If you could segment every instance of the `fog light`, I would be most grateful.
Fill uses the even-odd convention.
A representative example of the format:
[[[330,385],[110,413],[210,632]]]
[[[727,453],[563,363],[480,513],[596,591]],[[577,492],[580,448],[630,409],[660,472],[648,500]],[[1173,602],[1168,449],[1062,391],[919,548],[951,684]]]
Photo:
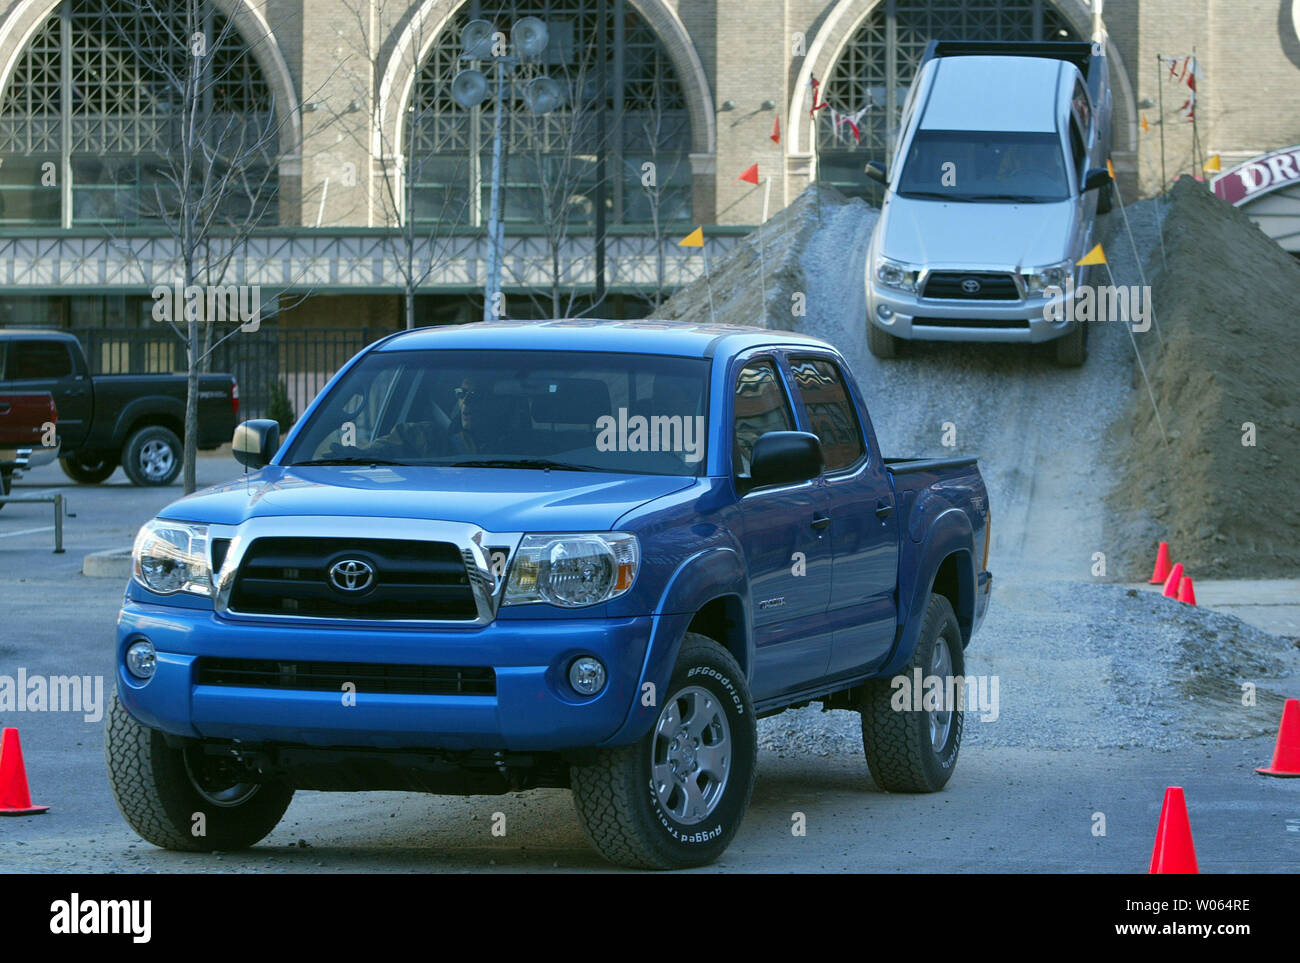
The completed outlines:
[[[887,321],[891,319],[893,315],[892,309],[887,305],[883,304],[879,304],[876,309],[876,312],[879,319],[883,321]]]
[[[154,675],[156,667],[156,652],[152,643],[146,640],[134,642],[128,649],[125,658],[125,664],[131,675],[142,680],[148,680]]]
[[[573,688],[582,695],[593,695],[597,693],[604,687],[606,680],[606,670],[602,663],[596,658],[587,656],[576,659],[571,665],[569,671],[569,680]]]

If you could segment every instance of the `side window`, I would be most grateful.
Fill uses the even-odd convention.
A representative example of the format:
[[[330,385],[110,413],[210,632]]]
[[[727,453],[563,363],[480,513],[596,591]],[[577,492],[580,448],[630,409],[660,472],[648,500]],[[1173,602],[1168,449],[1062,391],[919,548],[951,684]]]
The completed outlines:
[[[1080,132],[1084,137],[1085,144],[1091,129],[1091,112],[1088,95],[1082,83],[1076,81],[1072,101],[1072,106],[1080,125]]]
[[[1077,122],[1072,118],[1070,124],[1070,140],[1074,166],[1077,172],[1081,184],[1086,172],[1087,159],[1085,146],[1079,131]]]
[[[794,419],[774,363],[769,360],[751,362],[739,374],[735,387],[733,445],[733,470],[738,476],[750,475],[750,460],[754,443],[765,432],[794,430]]]
[[[866,451],[855,406],[849,394],[840,370],[833,362],[822,359],[805,359],[791,361],[797,389],[808,413],[812,432],[818,436],[822,444],[827,472],[831,472],[849,467],[859,460]]]
[[[19,340],[11,341],[7,367],[8,380],[29,380],[62,378],[72,375],[71,359],[66,344],[60,341]]]

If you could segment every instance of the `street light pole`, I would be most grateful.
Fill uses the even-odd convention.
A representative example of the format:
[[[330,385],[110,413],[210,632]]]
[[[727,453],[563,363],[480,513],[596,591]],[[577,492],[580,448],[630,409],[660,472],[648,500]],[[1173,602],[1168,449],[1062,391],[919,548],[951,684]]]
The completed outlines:
[[[597,22],[598,38],[597,67],[599,79],[599,99],[597,107],[597,147],[595,234],[595,285],[593,306],[602,304],[606,293],[606,158],[607,144],[606,111],[608,96],[608,82],[606,38],[607,0],[599,0]]]
[[[502,216],[504,96],[507,66],[538,61],[547,46],[548,32],[544,22],[534,17],[522,17],[511,29],[511,40],[516,54],[507,56],[497,50],[499,35],[489,21],[478,19],[470,21],[462,31],[463,60],[494,63],[496,83],[491,191],[487,240],[487,263],[484,281],[483,321],[496,320],[501,308],[501,281],[504,241],[504,220]],[[459,71],[452,84],[452,96],[463,109],[470,110],[480,105],[487,95],[490,82],[480,70],[470,68]],[[549,77],[537,76],[529,83],[524,92],[525,103],[532,113],[545,114],[557,108],[564,99],[559,85]]]
[[[500,209],[503,108],[504,62],[499,58],[496,63],[496,89],[494,123],[492,173],[488,233],[488,261],[483,314],[483,321],[491,321],[496,319],[500,305],[501,249],[501,236],[499,230],[501,215]]]

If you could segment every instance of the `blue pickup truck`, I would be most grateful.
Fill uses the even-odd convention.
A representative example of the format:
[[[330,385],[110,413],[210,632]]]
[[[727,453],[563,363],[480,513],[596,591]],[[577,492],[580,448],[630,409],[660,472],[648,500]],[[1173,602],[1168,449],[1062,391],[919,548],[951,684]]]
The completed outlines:
[[[974,459],[896,461],[882,457],[862,396],[842,357],[823,341],[786,332],[662,322],[483,323],[408,331],[371,344],[335,376],[281,445],[275,422],[254,420],[237,427],[232,448],[250,474],[175,502],[140,530],[116,637],[117,687],[105,732],[109,781],[126,820],[148,842],[181,851],[229,850],[256,844],[278,824],[295,789],[499,793],[538,787],[570,787],[583,830],[604,857],[629,867],[672,868],[707,864],[729,845],[749,804],[757,755],[756,719],[813,702],[861,713],[866,764],[885,791],[936,792],[952,776],[963,728],[958,704],[900,705],[892,678],[961,678],[964,650],[988,610],[989,503]]]

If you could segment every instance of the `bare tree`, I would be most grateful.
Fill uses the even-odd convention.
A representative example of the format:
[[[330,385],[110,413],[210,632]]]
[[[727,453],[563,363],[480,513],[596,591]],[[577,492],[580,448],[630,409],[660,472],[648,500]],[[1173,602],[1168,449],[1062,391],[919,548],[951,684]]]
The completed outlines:
[[[529,284],[529,295],[539,309],[557,318],[574,315],[580,299],[577,258],[571,257],[574,236],[584,223],[595,223],[595,206],[600,193],[598,154],[607,150],[617,132],[612,124],[602,137],[599,112],[608,109],[600,84],[601,72],[596,55],[597,44],[594,37],[571,59],[561,56],[561,65],[525,65],[517,74],[508,103],[512,105],[506,120],[514,153],[510,163],[522,163],[534,186],[527,189],[523,206],[540,228],[544,250],[546,284],[538,295]],[[566,94],[563,106],[547,114],[534,114],[523,106],[522,90],[533,77],[542,73],[559,82]],[[528,283],[516,265],[508,264],[517,283]],[[584,312],[595,310],[598,304],[586,305]],[[606,189],[611,180],[606,172]]]
[[[156,294],[154,318],[168,323],[187,348],[187,395],[184,425],[184,491],[195,491],[200,376],[214,348],[244,328],[254,329],[261,319],[241,316],[241,307],[260,307],[262,292],[227,284],[227,275],[254,231],[279,199],[277,176],[285,123],[271,94],[257,104],[241,102],[239,77],[251,55],[232,22],[205,0],[121,0],[112,15],[115,35],[141,66],[146,88],[142,93],[151,110],[142,119],[158,148],[149,161],[155,179],[151,193],[141,189],[134,214],[162,225],[174,241],[183,296],[177,304]],[[228,333],[216,336],[217,321],[236,321]]]
[[[651,283],[636,285],[651,304],[651,313],[657,312],[667,297],[666,246],[670,241],[668,234],[671,225],[679,223],[681,219],[669,216],[674,212],[673,199],[682,179],[691,177],[684,152],[665,148],[683,135],[684,119],[667,110],[663,96],[657,96],[636,111],[632,122],[641,131],[646,149],[646,159],[633,174],[639,181],[650,217],[650,239],[654,246],[654,273]],[[661,73],[655,85],[661,89],[666,82]]]
[[[430,102],[447,98],[449,91],[426,89],[421,81],[421,54],[435,37],[427,33],[427,21],[413,11],[409,0],[344,0],[348,25],[339,35],[348,48],[338,76],[348,87],[350,99],[344,112],[331,107],[332,125],[370,159],[368,217],[395,231],[387,238],[392,260],[403,283],[405,327],[415,327],[415,299],[418,289],[458,253],[456,241],[466,235],[456,229],[468,225],[471,201],[468,154],[459,149],[472,135],[472,115],[430,109]],[[397,92],[383,91],[384,71],[395,67],[416,77],[406,114],[395,124],[388,114],[402,99]],[[408,15],[413,32],[404,51],[393,51],[391,39]],[[393,55],[407,58],[405,65],[393,62]],[[428,182],[430,175],[441,183]]]

